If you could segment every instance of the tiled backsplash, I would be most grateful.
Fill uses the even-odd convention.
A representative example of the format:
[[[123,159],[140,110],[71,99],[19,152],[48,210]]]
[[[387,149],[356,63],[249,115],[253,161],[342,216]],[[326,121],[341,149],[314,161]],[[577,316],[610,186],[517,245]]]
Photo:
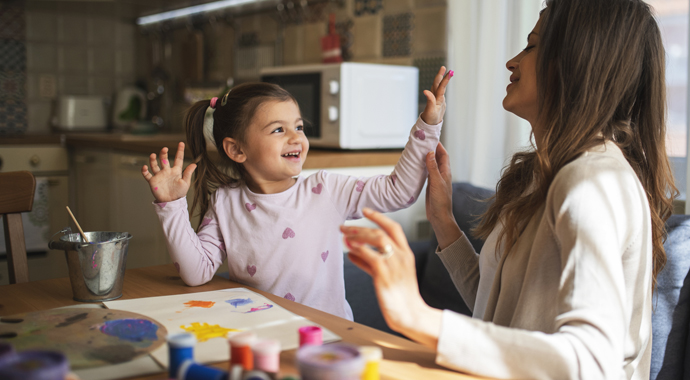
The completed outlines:
[[[26,68],[25,23],[25,10],[22,3],[0,3],[0,134],[7,134],[20,133],[26,130],[27,108],[25,100],[25,90],[27,77]]]

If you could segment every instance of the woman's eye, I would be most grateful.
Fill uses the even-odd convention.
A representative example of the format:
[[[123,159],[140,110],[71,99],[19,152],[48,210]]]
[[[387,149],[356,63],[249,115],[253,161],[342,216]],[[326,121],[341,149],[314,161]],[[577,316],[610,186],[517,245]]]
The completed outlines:
[[[527,47],[523,49],[523,52],[525,52],[529,51],[535,47],[534,45],[528,45]]]

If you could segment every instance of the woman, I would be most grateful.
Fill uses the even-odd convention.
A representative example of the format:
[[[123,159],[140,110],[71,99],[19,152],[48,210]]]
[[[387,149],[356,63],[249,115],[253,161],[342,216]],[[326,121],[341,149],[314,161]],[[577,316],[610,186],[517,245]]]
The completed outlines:
[[[341,227],[352,261],[373,276],[381,309],[391,328],[437,350],[438,364],[478,375],[499,378],[564,378],[648,379],[650,366],[652,294],[656,277],[667,259],[663,248],[664,222],[671,213],[672,195],[677,195],[665,150],[665,109],[664,52],[658,27],[647,4],[640,0],[549,0],[528,40],[526,49],[507,63],[511,81],[503,105],[505,109],[531,122],[535,145],[532,150],[516,154],[503,173],[494,199],[475,232],[486,241],[478,256],[454,220],[451,209],[451,180],[447,154],[441,145],[427,157],[429,180],[427,215],[439,240],[438,252],[466,303],[473,309],[473,318],[428,307],[419,294],[413,258],[400,226],[380,214],[366,210],[365,215],[383,229]]]

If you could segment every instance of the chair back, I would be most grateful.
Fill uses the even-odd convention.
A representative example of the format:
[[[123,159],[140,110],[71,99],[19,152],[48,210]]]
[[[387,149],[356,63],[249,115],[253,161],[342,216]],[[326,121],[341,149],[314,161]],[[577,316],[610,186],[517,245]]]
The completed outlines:
[[[664,245],[667,256],[667,264],[657,277],[657,287],[653,301],[654,310],[652,316],[653,331],[652,346],[652,356],[650,376],[650,380],[690,379],[690,351],[689,347],[690,301],[690,215],[673,215],[666,223],[668,236]]]
[[[0,173],[0,213],[3,217],[4,231],[6,245],[10,284],[29,281],[27,257],[21,213],[32,211],[36,183],[33,174],[27,171]]]

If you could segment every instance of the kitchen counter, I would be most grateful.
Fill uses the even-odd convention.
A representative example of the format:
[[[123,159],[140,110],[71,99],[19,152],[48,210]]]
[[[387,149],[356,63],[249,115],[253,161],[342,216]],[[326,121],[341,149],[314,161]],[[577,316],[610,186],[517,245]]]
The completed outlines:
[[[160,149],[166,146],[174,150],[179,141],[186,141],[184,134],[166,134],[142,135],[111,133],[76,133],[30,134],[12,136],[0,136],[0,145],[35,145],[58,144],[69,147],[95,149],[110,149],[120,151],[145,154],[158,153]],[[307,159],[304,165],[304,169],[369,166],[387,166],[396,164],[401,154],[402,149],[384,150],[369,150],[347,151],[315,148],[311,147]],[[186,148],[185,156],[190,157],[192,153]]]

